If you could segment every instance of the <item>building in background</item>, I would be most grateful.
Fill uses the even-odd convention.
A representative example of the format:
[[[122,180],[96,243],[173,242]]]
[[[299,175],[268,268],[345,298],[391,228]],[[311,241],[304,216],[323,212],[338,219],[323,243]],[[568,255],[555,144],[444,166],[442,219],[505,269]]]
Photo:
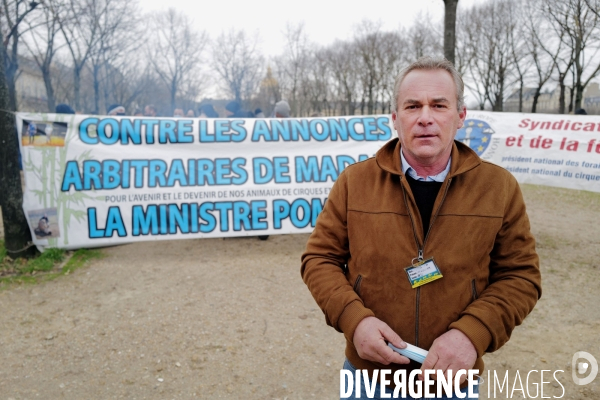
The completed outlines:
[[[557,87],[551,91],[547,90],[540,93],[537,104],[537,113],[541,113],[554,114],[558,113],[559,105],[560,89]],[[583,107],[588,114],[600,115],[600,84],[596,82],[590,82],[586,88],[583,95]],[[523,89],[523,101],[522,112],[528,113],[532,111],[533,100],[536,88],[526,88]],[[519,112],[519,91],[515,90],[511,95],[504,103],[504,112]],[[565,101],[567,110],[571,100],[570,93],[568,86],[565,91]]]

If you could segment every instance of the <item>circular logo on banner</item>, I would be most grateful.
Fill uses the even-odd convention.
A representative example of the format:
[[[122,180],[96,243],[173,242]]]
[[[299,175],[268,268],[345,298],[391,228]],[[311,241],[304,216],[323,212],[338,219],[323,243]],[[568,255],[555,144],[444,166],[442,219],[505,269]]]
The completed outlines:
[[[491,141],[491,136],[494,132],[494,131],[487,122],[475,119],[466,119],[462,128],[458,130],[455,139],[463,143],[468,146],[480,156],[483,154],[488,147]]]

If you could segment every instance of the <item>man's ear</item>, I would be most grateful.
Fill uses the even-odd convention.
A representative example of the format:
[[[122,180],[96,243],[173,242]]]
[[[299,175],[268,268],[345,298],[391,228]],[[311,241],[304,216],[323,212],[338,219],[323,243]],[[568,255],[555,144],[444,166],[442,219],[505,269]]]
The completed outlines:
[[[457,128],[458,129],[462,128],[464,126],[464,122],[466,118],[467,112],[466,106],[463,106],[459,113],[459,122]]]

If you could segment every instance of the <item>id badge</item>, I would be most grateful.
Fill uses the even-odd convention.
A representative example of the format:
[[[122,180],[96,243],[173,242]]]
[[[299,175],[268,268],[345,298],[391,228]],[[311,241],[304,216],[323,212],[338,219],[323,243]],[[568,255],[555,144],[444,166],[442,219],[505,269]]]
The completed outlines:
[[[423,260],[415,264],[405,268],[408,278],[412,288],[416,288],[436,280],[442,278],[443,276],[440,271],[433,258],[428,258],[430,259]]]

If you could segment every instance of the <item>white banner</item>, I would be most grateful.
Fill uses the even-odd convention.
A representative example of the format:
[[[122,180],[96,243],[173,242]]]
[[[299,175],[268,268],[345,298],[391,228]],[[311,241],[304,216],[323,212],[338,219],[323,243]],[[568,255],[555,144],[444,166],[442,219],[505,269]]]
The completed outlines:
[[[310,232],[334,182],[346,166],[372,156],[386,142],[396,135],[389,115],[371,116],[281,119],[190,119],[113,117],[17,113],[17,121],[25,180],[24,207],[35,243],[41,249],[49,246],[69,249],[110,245],[135,241],[214,237],[251,236]],[[507,168],[522,182],[600,192],[600,117],[589,116],[497,113],[469,111],[463,128],[456,137],[467,144],[483,158]]]
[[[466,143],[484,159],[504,167],[512,173],[520,183],[526,183],[600,192],[600,116],[503,113],[468,111],[464,129],[459,130],[456,138]]]
[[[25,182],[24,207],[36,246],[43,248],[48,246],[71,249],[137,241],[212,237],[255,236],[291,233],[310,232],[334,182],[346,166],[371,156],[394,135],[389,116],[373,116],[297,119],[188,119],[111,117],[17,113]]]

